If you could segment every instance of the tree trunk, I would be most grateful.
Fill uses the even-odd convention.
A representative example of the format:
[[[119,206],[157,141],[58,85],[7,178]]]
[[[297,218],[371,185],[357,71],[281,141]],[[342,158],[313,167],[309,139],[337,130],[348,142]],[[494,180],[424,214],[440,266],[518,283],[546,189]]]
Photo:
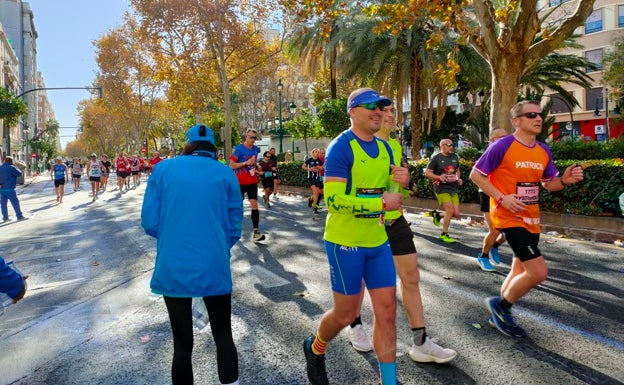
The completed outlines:
[[[337,99],[337,85],[336,72],[337,52],[337,48],[333,47],[330,51],[330,60],[329,64],[330,68],[330,89],[331,99]],[[334,21],[330,35],[330,39],[332,39],[337,31],[336,25],[335,21]]]
[[[229,159],[231,153],[232,147],[231,133],[232,123],[232,110],[231,95],[231,91],[229,87],[229,82],[223,86],[224,98],[224,113],[225,117],[224,122],[224,147],[223,151],[225,159]]]
[[[506,52],[499,52],[499,56],[491,62],[492,72],[492,86],[490,121],[490,130],[494,128],[503,128],[508,133],[512,133],[514,129],[511,124],[510,113],[511,108],[517,103],[519,86],[522,72],[521,61],[517,57]]]
[[[411,89],[410,125],[412,137],[411,146],[411,158],[416,160],[420,159],[420,150],[422,147],[422,83],[423,63],[417,56],[417,54],[413,53],[412,64],[410,69]]]

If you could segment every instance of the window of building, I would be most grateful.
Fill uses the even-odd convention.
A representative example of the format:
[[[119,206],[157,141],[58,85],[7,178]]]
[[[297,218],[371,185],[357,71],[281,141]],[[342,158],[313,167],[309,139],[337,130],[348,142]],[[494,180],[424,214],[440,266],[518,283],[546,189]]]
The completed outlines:
[[[585,56],[588,61],[597,65],[597,71],[602,70],[603,58],[603,49],[598,49],[594,50],[586,51]],[[587,69],[586,72],[593,72],[593,70],[591,70]]]
[[[602,31],[603,27],[603,13],[602,9],[597,9],[599,10],[594,10],[592,14],[586,19],[585,24],[585,32],[586,34],[595,32]]]
[[[618,5],[618,27],[624,27],[624,5]]]
[[[565,113],[569,114],[573,108],[568,102],[564,100],[560,94],[555,94],[551,95],[548,95],[548,99],[552,100],[552,105],[550,109],[550,113],[554,114]]]
[[[591,111],[604,109],[603,90],[602,86],[597,88],[593,88],[586,90],[585,110]]]

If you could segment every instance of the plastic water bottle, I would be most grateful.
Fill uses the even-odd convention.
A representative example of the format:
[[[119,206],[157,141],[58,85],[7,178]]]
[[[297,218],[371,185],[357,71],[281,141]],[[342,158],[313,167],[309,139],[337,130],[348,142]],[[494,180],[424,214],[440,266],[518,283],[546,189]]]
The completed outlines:
[[[203,298],[199,297],[194,297],[192,300],[192,313],[193,325],[201,331],[207,326],[209,322],[209,318],[208,314]]]
[[[13,304],[13,298],[11,298],[8,294],[4,293],[0,293],[0,304],[1,302],[0,309],[0,315],[4,314],[4,312],[5,308]]]

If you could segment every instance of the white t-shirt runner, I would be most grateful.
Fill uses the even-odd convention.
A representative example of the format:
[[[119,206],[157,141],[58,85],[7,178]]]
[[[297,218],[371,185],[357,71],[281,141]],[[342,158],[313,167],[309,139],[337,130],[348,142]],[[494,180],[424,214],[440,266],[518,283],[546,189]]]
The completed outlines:
[[[98,161],[90,161],[90,166],[89,177],[101,177],[101,169],[100,162]]]

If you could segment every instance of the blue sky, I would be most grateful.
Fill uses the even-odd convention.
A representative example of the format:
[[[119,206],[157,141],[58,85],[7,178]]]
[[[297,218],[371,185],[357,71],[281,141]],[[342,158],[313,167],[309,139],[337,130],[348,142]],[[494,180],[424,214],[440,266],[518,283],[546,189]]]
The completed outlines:
[[[93,43],[110,30],[120,25],[123,13],[130,9],[127,0],[27,0],[33,12],[35,27],[38,33],[37,46],[38,70],[42,72],[47,87],[78,87],[89,86],[93,83],[97,69]],[[61,127],[60,134],[63,148],[67,142],[75,139],[76,128],[62,128],[79,126],[77,108],[79,101],[91,97],[87,90],[49,90],[48,97],[55,112],[56,118]]]

